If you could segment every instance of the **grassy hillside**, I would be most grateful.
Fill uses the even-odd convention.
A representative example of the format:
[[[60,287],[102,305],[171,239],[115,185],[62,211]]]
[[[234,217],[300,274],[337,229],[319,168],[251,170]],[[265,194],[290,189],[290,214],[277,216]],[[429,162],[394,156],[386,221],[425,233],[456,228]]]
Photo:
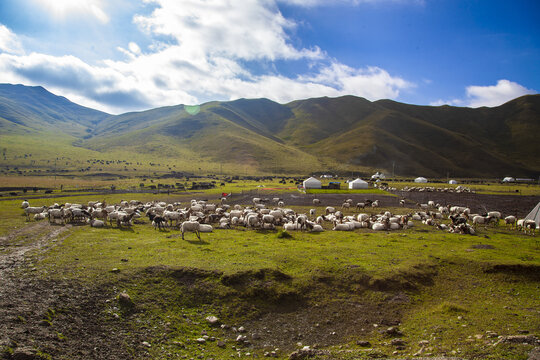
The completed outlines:
[[[183,105],[172,106],[114,116],[80,106],[48,92],[44,88],[18,85],[0,85],[0,140],[7,155],[0,159],[0,171],[11,171],[15,168],[52,167],[51,159],[74,157],[74,162],[64,162],[61,169],[73,172],[95,172],[122,171],[147,173],[172,171],[276,174],[287,173],[303,174],[320,171],[347,172],[395,171],[396,175],[439,177],[500,177],[507,175],[536,178],[540,172],[540,144],[536,139],[540,126],[540,95],[523,96],[499,107],[474,109],[445,106],[437,107],[409,105],[387,100],[373,102],[353,96],[300,100],[281,105],[266,99],[243,99],[227,102],[209,102],[188,113]]]

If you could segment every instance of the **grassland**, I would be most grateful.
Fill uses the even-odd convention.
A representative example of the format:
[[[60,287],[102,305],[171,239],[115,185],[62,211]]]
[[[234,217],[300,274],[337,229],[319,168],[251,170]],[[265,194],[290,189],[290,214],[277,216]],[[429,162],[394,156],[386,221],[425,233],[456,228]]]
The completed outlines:
[[[145,336],[136,344],[127,340],[123,346],[138,358],[165,359],[187,357],[218,358],[258,356],[279,346],[278,357],[284,358],[300,344],[312,346],[316,343],[329,354],[317,358],[347,359],[392,356],[408,357],[415,353],[458,356],[468,359],[526,359],[531,345],[497,343],[499,335],[514,335],[525,331],[536,335],[540,334],[538,316],[540,244],[536,238],[500,227],[478,228],[478,236],[449,234],[420,224],[406,231],[383,233],[361,230],[349,233],[326,232],[318,234],[294,232],[291,237],[281,237],[279,233],[239,230],[219,230],[203,235],[200,242],[190,233],[182,240],[177,230],[156,231],[148,223],[136,224],[129,229],[74,227],[50,251],[33,253],[31,267],[37,270],[26,275],[48,282],[75,282],[84,288],[107,288],[100,300],[98,318],[103,318],[103,325],[130,329],[131,337],[141,333]],[[29,225],[19,209],[20,200],[0,201],[0,236]],[[244,325],[252,345],[235,343],[238,333],[210,326],[204,319],[209,315],[217,315],[223,323],[238,327]],[[128,293],[136,307],[134,311],[118,305],[115,298],[122,290]],[[403,344],[398,350],[385,330],[391,325],[398,326]],[[94,197],[62,197],[54,199],[40,199],[40,203],[88,201]],[[51,342],[41,347],[44,352],[61,355],[62,343]],[[136,194],[140,201],[159,199],[170,201],[176,198],[150,194]],[[225,346],[217,346],[217,341],[200,344],[194,340],[205,334],[224,342]],[[76,335],[61,327],[58,320],[50,327],[70,338]],[[103,198],[111,203],[124,199],[126,194],[111,194]],[[11,240],[23,244],[31,240],[17,237]],[[1,252],[6,254],[13,250],[9,243]],[[368,348],[360,345],[362,340],[371,342]],[[142,339],[151,346],[140,348]],[[380,210],[401,211],[398,207]],[[308,208],[294,207],[303,213]]]

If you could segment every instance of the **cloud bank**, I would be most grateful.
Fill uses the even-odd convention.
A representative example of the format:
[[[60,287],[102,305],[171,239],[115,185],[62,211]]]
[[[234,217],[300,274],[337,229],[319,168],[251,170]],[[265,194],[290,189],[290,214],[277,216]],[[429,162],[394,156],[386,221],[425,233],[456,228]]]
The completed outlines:
[[[476,108],[484,106],[489,107],[495,107],[503,104],[520,96],[537,93],[535,90],[529,89],[517,83],[504,79],[500,79],[496,85],[488,86],[468,86],[466,89],[466,99],[438,100],[429,104],[434,106],[447,105],[464,106]]]
[[[93,65],[72,55],[56,56],[34,52],[26,53],[16,35],[0,23],[0,82],[22,83],[29,85],[41,85],[84,105],[115,113],[176,104],[196,104],[212,100],[230,100],[242,97],[265,97],[282,103],[303,98],[323,96],[357,95],[373,100],[384,98],[397,98],[401,92],[416,85],[379,67],[352,68],[330,57],[321,48],[296,46],[292,35],[298,24],[282,15],[275,0],[248,0],[242,1],[208,0],[203,2],[196,0],[143,0],[154,9],[148,14],[133,15],[133,21],[151,42],[149,46],[141,47],[135,40],[117,48],[125,57],[120,60],[105,59]],[[100,0],[90,0],[78,2],[39,0],[58,13],[73,11],[85,11],[99,22],[110,21]],[[306,64],[307,71],[295,76],[285,76],[276,69],[276,61],[299,62]]]

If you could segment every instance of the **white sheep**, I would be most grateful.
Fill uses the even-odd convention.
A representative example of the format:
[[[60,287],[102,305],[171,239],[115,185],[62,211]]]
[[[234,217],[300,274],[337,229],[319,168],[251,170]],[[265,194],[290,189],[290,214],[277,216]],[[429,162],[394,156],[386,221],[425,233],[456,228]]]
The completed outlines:
[[[334,222],[334,228],[331,230],[338,231],[350,231],[354,230],[355,227],[353,223],[351,227],[351,223],[340,223]]]
[[[34,215],[34,220],[38,221],[41,220],[45,219],[48,215],[48,213],[46,212],[40,212],[42,213],[38,213]]]
[[[106,227],[105,226],[105,222],[101,220],[91,220],[90,223],[91,227],[100,228]]]
[[[211,233],[213,231],[213,227],[209,224],[200,224],[199,227],[199,232],[204,233]]]
[[[369,215],[364,213],[362,213],[357,215],[357,221],[361,222],[364,221],[368,221],[369,219]]]
[[[29,216],[31,215],[29,214],[38,214],[48,210],[46,206],[38,207],[29,207],[31,206],[24,208],[24,211],[28,222],[30,220]]]
[[[387,229],[387,225],[379,222],[374,222],[372,226],[372,230],[379,231],[383,231]]]
[[[29,207],[29,202],[26,200],[24,200],[21,205],[21,208],[24,209],[28,207]]]
[[[184,240],[184,233],[187,232],[194,232],[199,240],[200,241],[201,240],[200,235],[199,229],[201,224],[195,221],[184,221],[181,225],[180,229],[182,234],[182,240]]]
[[[517,220],[515,216],[508,216],[504,218],[505,223],[507,226],[510,225],[510,228],[515,227],[516,223],[516,219]]]
[[[283,230],[288,231],[298,230],[298,224],[296,223],[285,223],[283,226]]]
[[[321,203],[320,199],[314,198],[312,202],[313,202],[313,205],[319,205]]]

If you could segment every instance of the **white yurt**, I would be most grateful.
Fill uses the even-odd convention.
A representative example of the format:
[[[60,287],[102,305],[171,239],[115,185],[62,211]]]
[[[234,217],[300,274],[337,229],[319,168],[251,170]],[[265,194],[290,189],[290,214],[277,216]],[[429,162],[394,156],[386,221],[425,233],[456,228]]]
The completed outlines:
[[[501,181],[504,182],[514,182],[516,181],[515,178],[511,177],[506,177]]]
[[[540,201],[533,209],[525,218],[527,220],[534,220],[537,228],[540,227]]]
[[[368,183],[365,181],[359,178],[349,182],[349,189],[367,189],[368,187]]]
[[[305,189],[321,189],[322,187],[321,181],[313,177],[311,177],[303,181],[304,190]]]
[[[429,181],[426,178],[422,177],[418,177],[413,181],[416,183],[426,183]]]
[[[448,183],[454,185],[459,183],[455,180],[450,180]]]

